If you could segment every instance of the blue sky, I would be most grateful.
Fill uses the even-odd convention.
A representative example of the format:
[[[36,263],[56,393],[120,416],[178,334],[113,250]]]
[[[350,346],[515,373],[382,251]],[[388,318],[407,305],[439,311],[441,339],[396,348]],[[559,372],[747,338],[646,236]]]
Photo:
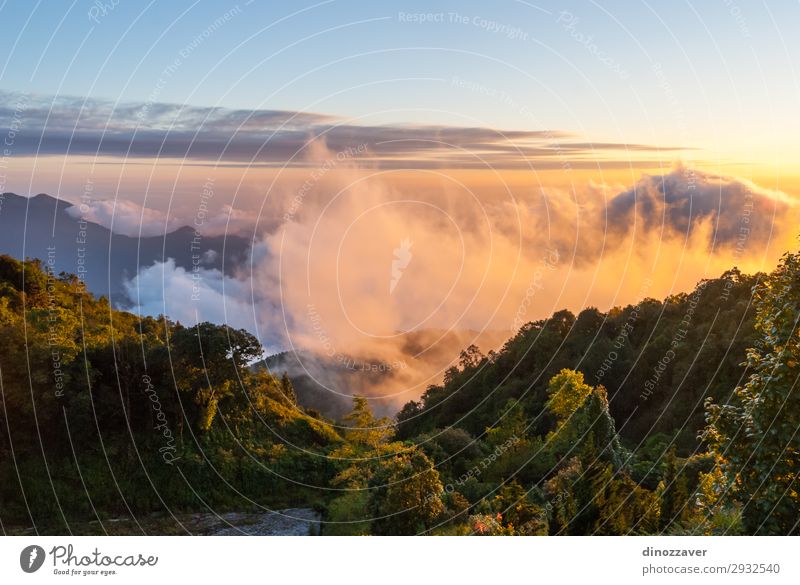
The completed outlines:
[[[795,2],[555,2],[346,2],[140,2],[120,1],[30,2],[12,0],[0,4],[5,33],[0,40],[0,87],[4,90],[108,99],[123,102],[153,101],[204,106],[312,111],[357,118],[364,123],[429,123],[534,130],[546,128],[573,131],[597,141],[694,145],[721,156],[745,160],[795,156],[798,124],[794,109],[800,95],[794,64],[800,57],[800,46],[794,29],[800,20],[800,5]],[[425,13],[429,22],[408,22]],[[165,75],[165,69],[178,59],[180,65]],[[227,12],[228,21],[214,25]]]

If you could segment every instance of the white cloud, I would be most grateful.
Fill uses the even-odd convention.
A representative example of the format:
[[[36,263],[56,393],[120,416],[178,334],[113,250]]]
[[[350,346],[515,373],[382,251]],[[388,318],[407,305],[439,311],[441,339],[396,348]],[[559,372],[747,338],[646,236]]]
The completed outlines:
[[[195,227],[205,236],[216,236],[230,234],[240,235],[246,237],[252,237],[257,221],[257,213],[250,210],[236,209],[227,204],[221,207],[220,211],[211,216],[204,219],[201,225],[186,223]]]
[[[95,223],[107,228],[115,233],[132,237],[141,237],[160,236],[186,226],[196,229],[205,236],[217,236],[229,234],[251,237],[256,226],[257,215],[250,210],[236,209],[227,204],[221,207],[220,211],[199,220],[197,215],[193,217],[185,217],[179,214],[174,214],[168,217],[164,212],[143,206],[127,199],[105,200],[99,199],[87,203],[73,205],[66,210],[71,217]]]
[[[219,270],[199,267],[188,271],[181,267],[176,267],[174,260],[170,258],[165,262],[157,262],[151,266],[143,269],[132,279],[125,283],[126,293],[134,304],[133,312],[149,315],[165,314],[171,319],[189,325],[207,321],[220,324],[224,323],[236,329],[256,330],[250,288],[247,282],[224,276]]]
[[[84,203],[67,208],[67,213],[74,218],[82,218],[87,221],[101,225],[116,233],[133,237],[144,237],[161,235],[173,231],[182,225],[178,218],[168,218],[163,212],[142,206],[134,202],[122,199],[114,200],[94,200],[88,203]]]

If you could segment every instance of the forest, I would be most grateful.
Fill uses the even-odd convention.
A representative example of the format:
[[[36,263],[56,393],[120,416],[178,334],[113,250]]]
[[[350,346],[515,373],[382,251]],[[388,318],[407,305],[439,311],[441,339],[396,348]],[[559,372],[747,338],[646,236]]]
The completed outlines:
[[[565,310],[525,325],[495,353],[468,346],[442,380],[391,418],[376,418],[364,397],[354,396],[352,411],[336,421],[298,403],[291,379],[254,366],[265,354],[257,339],[246,331],[208,323],[192,326],[113,309],[107,298],[90,295],[76,276],[52,273],[46,261],[0,257],[0,523],[3,528],[34,526],[39,533],[62,534],[73,524],[95,518],[139,517],[173,511],[276,509],[303,505],[319,511],[324,535],[478,535],[797,534],[800,521],[800,495],[796,482],[800,465],[800,399],[795,391],[800,360],[800,254],[786,253],[772,274],[744,275],[736,269],[699,283],[693,291],[604,311],[588,307],[576,315]]]

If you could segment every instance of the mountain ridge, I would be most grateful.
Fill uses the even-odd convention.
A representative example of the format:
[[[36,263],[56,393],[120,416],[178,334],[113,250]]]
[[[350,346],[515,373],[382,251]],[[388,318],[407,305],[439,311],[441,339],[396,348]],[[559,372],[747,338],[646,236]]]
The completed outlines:
[[[76,274],[84,283],[90,292],[107,297],[118,306],[129,307],[131,303],[124,286],[126,281],[136,276],[140,269],[172,258],[177,266],[189,271],[196,266],[194,257],[202,257],[202,268],[219,270],[230,276],[246,258],[250,248],[250,239],[233,234],[218,236],[204,236],[195,242],[195,228],[183,226],[162,235],[135,237],[117,233],[97,223],[74,217],[67,212],[74,204],[44,193],[28,197],[9,192],[0,194],[0,250],[18,259],[41,258],[56,273],[64,272]]]

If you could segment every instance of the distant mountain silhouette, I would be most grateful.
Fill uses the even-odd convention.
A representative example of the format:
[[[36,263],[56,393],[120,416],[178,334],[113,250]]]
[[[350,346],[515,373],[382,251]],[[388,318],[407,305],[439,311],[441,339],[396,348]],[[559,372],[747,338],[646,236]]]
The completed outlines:
[[[55,272],[68,272],[82,277],[88,290],[98,295],[104,295],[117,305],[127,306],[130,302],[125,293],[124,281],[136,275],[141,267],[152,266],[155,262],[173,258],[176,265],[190,271],[193,266],[193,255],[200,255],[203,269],[217,268],[230,274],[247,256],[250,245],[248,238],[232,235],[199,238],[199,245],[192,249],[195,230],[190,227],[184,227],[163,235],[140,238],[117,234],[98,224],[74,218],[66,210],[73,205],[42,193],[30,198],[5,192],[0,198],[0,252],[19,259],[38,258],[46,263],[50,261]]]

